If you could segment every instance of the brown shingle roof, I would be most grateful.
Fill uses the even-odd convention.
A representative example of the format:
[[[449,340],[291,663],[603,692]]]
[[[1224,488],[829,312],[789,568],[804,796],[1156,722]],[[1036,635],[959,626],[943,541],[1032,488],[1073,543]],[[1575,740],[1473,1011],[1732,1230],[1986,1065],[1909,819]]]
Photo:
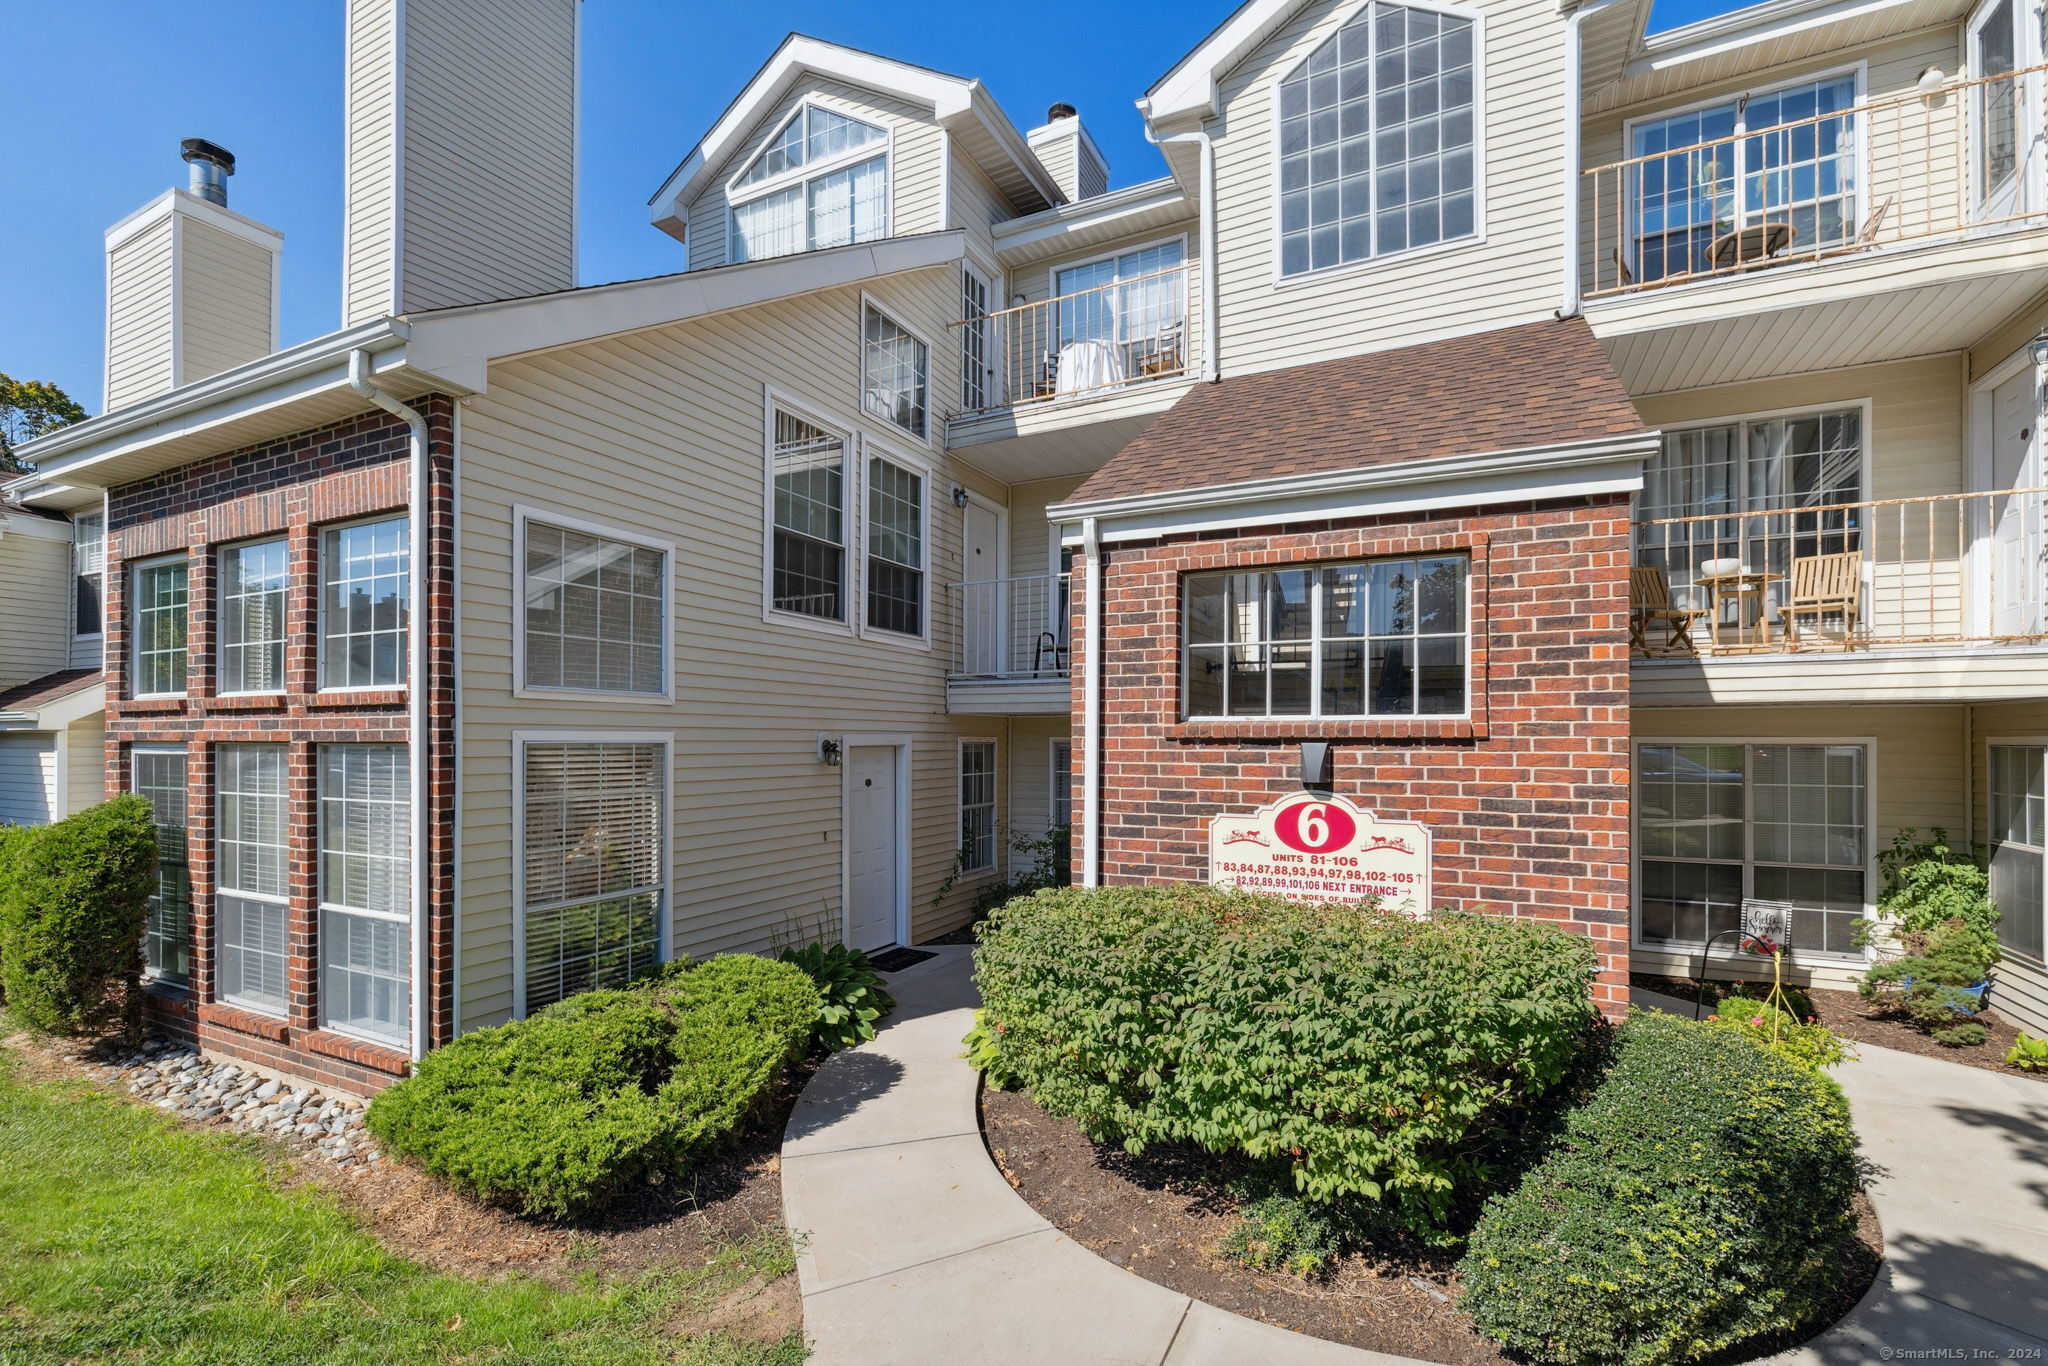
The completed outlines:
[[[101,682],[101,671],[92,669],[68,669],[43,676],[0,693],[0,712],[33,711]]]
[[[1077,503],[1216,487],[1243,482],[1626,436],[1647,431],[1598,342],[1582,319],[1553,320],[1197,385],[1066,500]]]

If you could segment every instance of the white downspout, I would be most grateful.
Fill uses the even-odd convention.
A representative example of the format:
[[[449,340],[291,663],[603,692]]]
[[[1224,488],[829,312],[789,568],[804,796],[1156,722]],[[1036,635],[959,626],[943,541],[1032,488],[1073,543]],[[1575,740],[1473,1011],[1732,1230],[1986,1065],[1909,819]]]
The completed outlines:
[[[1581,104],[1582,66],[1581,23],[1586,19],[1617,4],[1621,0],[1594,0],[1574,10],[1566,19],[1564,64],[1563,239],[1561,270],[1562,294],[1557,317],[1570,318],[1581,314],[1580,238],[1582,233],[1580,192],[1582,145]]]
[[[1216,205],[1217,183],[1215,146],[1211,134],[1201,130],[1161,137],[1152,131],[1149,115],[1141,101],[1140,108],[1146,115],[1140,122],[1147,140],[1157,147],[1171,144],[1194,143],[1199,145],[1201,170],[1199,239],[1201,256],[1200,268],[1203,321],[1203,348],[1200,378],[1206,383],[1220,379],[1217,269],[1216,262]]]
[[[422,585],[429,561],[427,507],[429,440],[427,420],[416,410],[376,388],[371,381],[369,352],[358,348],[350,353],[349,382],[353,391],[406,423],[410,437],[408,492],[408,579],[409,583],[407,688],[409,743],[408,759],[411,841],[412,980],[409,1031],[411,1056],[418,1060],[426,1051],[429,908],[427,904],[428,841],[428,699],[427,695],[428,613]]]
[[[1092,516],[1083,522],[1083,550],[1087,564],[1084,604],[1084,664],[1083,887],[1101,887],[1101,835],[1100,798],[1102,786],[1102,588],[1101,545],[1098,522]]]

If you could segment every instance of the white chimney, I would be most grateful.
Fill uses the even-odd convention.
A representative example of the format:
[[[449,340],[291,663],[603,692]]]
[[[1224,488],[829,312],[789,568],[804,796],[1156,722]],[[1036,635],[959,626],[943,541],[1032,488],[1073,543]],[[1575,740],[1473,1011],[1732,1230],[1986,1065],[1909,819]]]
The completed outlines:
[[[578,0],[349,0],[347,9],[345,215],[342,325],[348,326],[392,314],[511,298],[574,286]]]
[[[234,157],[218,145],[195,138],[182,143],[191,189],[171,189],[106,232],[107,332],[104,408],[112,410],[255,360],[276,350],[278,334],[278,273],[283,234],[227,208],[226,178],[234,173]]]
[[[1109,168],[1099,149],[1084,127],[1073,105],[1056,102],[1048,111],[1047,122],[1027,134],[1028,144],[1070,203],[1102,194],[1107,191]]]

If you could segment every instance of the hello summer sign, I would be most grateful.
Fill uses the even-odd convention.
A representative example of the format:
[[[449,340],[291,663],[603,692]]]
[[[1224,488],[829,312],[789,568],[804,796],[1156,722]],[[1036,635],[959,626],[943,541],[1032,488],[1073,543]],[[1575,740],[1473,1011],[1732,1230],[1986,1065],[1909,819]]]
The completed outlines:
[[[1276,894],[1304,901],[1353,901],[1377,896],[1389,907],[1420,913],[1431,908],[1431,841],[1427,827],[1411,822],[1383,822],[1339,796],[1308,793],[1284,798],[1248,815],[1217,815],[1210,822],[1210,882],[1250,891]]]

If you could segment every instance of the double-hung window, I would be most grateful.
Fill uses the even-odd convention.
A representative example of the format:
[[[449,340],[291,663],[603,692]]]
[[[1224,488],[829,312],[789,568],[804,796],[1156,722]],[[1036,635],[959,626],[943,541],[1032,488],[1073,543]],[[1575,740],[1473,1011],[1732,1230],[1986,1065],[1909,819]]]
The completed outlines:
[[[1356,718],[1463,714],[1467,709],[1469,642],[1467,599],[1468,558],[1462,554],[1292,568],[1189,575],[1185,582],[1184,710],[1189,718],[1268,717]]]
[[[730,259],[736,263],[874,240],[888,235],[889,202],[888,133],[879,126],[808,103],[777,130],[761,153],[727,188],[731,212]]]
[[[188,565],[184,555],[174,558],[144,563],[136,567],[132,580],[135,602],[131,617],[134,627],[132,695],[138,697],[183,695],[187,684]]]
[[[394,688],[406,683],[410,603],[408,522],[402,517],[327,529],[322,535],[320,679],[321,688]]]
[[[867,547],[866,622],[871,629],[921,637],[924,627],[925,599],[925,479],[920,474],[876,454],[867,460],[868,518],[866,528]]]
[[[770,439],[770,473],[773,515],[770,603],[773,610],[832,621],[845,621],[847,438],[778,408],[773,411]]]
[[[223,694],[275,692],[284,688],[285,638],[288,574],[288,545],[282,538],[226,548],[220,553],[218,691]]]
[[[411,827],[408,749],[400,744],[335,744],[319,750],[320,1019],[323,1027],[404,1047],[409,1037],[411,950]]]
[[[188,979],[190,970],[191,899],[187,847],[187,747],[176,744],[138,744],[130,750],[132,790],[150,802],[160,857],[154,888],[150,896],[143,943],[145,973],[159,980],[181,983]]]
[[[1280,83],[1280,272],[1290,277],[1476,235],[1475,169],[1481,152],[1477,116],[1477,21],[1470,17],[1372,0]]]
[[[668,748],[663,743],[635,741],[528,741],[524,742],[521,763],[522,1006],[528,1013],[585,990],[620,987],[661,960],[661,925],[668,901],[666,836]]]
[[[2044,956],[2044,883],[2048,883],[2048,750],[2038,745],[1992,745],[1989,751],[1990,783],[1991,896],[2000,913],[1998,936],[2006,952],[2040,963]]]
[[[960,872],[970,873],[992,871],[996,866],[997,745],[995,740],[963,740],[960,745],[960,843],[958,858]]]
[[[287,956],[288,833],[287,750],[283,744],[223,744],[215,749],[217,799],[215,944],[217,995],[229,1003],[271,1013],[283,1013],[288,1003]]]
[[[609,692],[658,696],[665,693],[665,645],[667,634],[667,555],[655,546],[575,528],[528,519],[524,524],[523,686],[530,689]]]
[[[929,346],[872,304],[864,305],[862,359],[864,408],[871,414],[923,439],[927,434]]]
[[[1866,914],[1869,848],[1867,755],[1864,745],[1848,744],[1659,743],[1639,746],[1636,761],[1639,938],[1645,943],[1692,946],[1741,927],[1741,905],[1746,898],[1792,904],[1791,947],[1801,953],[1853,954],[1855,925]]]
[[[1049,809],[1050,823],[1054,828],[1070,825],[1072,820],[1072,746],[1070,740],[1054,739],[1050,746],[1050,794]]]
[[[105,529],[102,513],[96,512],[77,516],[73,523],[73,577],[74,581],[73,634],[80,636],[97,636],[102,634]]]

